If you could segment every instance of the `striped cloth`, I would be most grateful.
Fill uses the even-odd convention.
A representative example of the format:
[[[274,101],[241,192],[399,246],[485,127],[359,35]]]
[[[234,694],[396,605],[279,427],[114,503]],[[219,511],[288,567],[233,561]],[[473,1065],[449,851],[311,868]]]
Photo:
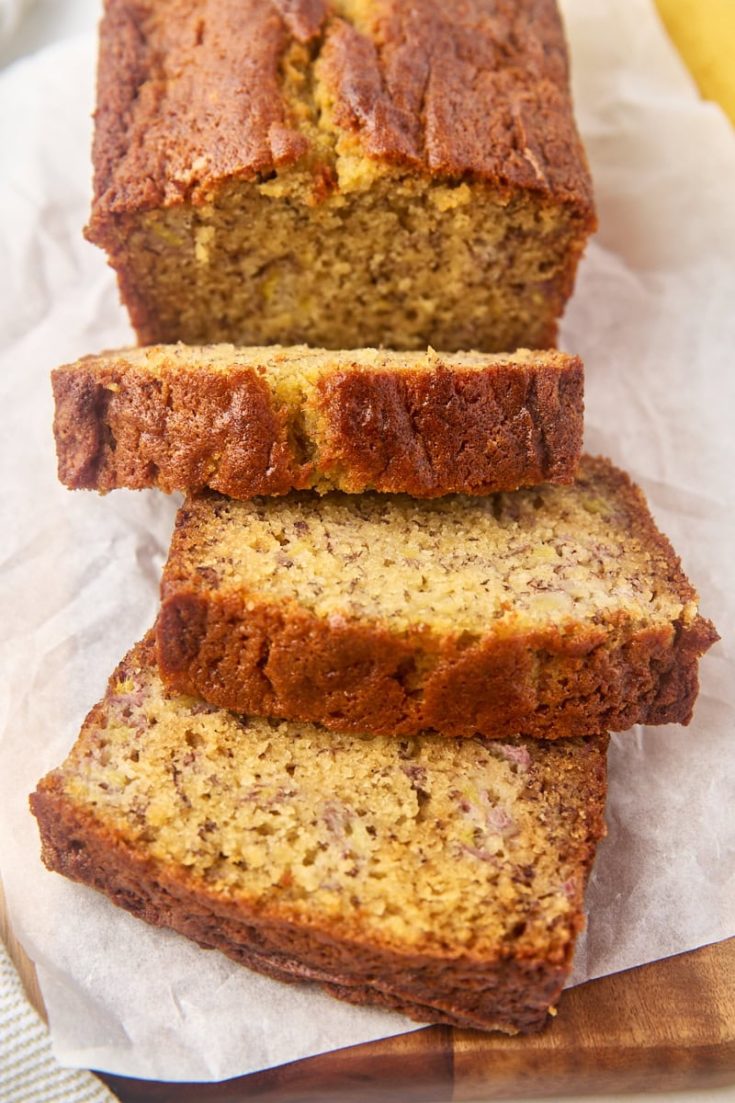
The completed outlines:
[[[0,1103],[116,1103],[115,1098],[98,1079],[86,1071],[65,1069],[59,1066],[52,1055],[48,1031],[40,1018],[27,1001],[20,980],[4,945],[0,941]]]

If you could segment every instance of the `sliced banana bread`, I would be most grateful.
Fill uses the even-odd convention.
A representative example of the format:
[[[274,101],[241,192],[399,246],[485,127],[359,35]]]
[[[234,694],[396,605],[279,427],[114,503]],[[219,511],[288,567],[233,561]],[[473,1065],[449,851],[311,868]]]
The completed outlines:
[[[161,672],[170,685],[236,711],[317,721],[332,728],[394,735],[433,730],[446,735],[503,737],[514,731],[548,739],[628,727],[635,723],[689,722],[698,687],[698,658],[717,637],[712,625],[697,614],[697,598],[667,540],[656,529],[640,491],[606,460],[586,458],[572,487],[540,487],[481,498],[454,496],[423,503],[401,496],[296,493],[286,498],[241,503],[210,494],[188,499],[180,511],[163,579],[158,641]]]
[[[141,342],[296,344],[330,347],[477,348],[487,351],[554,345],[558,317],[573,286],[578,259],[595,222],[589,170],[573,119],[564,33],[554,0],[421,0],[116,0],[107,0],[101,26],[94,158],[95,197],[87,236],[107,251]]]
[[[583,410],[583,369],[579,359],[554,352],[496,355],[367,351],[333,352],[304,348],[237,349],[226,345],[192,348],[181,344],[103,353],[57,369],[52,375],[56,409],[54,426],[60,479],[72,488],[158,487],[166,491],[211,488],[239,499],[309,487],[357,492],[370,488],[428,498],[452,492],[485,493],[548,481],[571,482],[581,450]]]
[[[156,671],[151,638],[133,650],[111,678],[105,699],[91,712],[67,761],[42,781],[30,801],[40,824],[46,865],[107,894],[116,903],[153,924],[170,927],[257,970],[288,980],[314,980],[342,999],[397,1008],[417,1019],[514,1032],[540,1028],[569,971],[576,933],[581,929],[584,886],[604,824],[606,736],[549,744],[516,738],[506,743],[429,737],[401,739],[335,734],[311,725],[239,717],[164,688]]]

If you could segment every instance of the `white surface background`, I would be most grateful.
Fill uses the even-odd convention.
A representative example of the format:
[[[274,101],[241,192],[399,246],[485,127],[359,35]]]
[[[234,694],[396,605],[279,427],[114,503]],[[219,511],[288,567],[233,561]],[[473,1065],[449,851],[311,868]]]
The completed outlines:
[[[0,862],[13,920],[38,964],[58,1055],[67,1062],[160,1078],[219,1078],[407,1027],[401,1017],[351,1008],[305,989],[275,985],[165,932],[150,931],[90,892],[41,871],[34,823],[26,811],[26,795],[41,774],[60,760],[123,651],[151,624],[175,504],[155,494],[71,495],[55,483],[48,370],[61,362],[132,338],[103,256],[80,239],[88,208],[93,39],[85,33],[8,69],[0,80],[0,148],[4,149],[0,214],[0,401],[7,426],[1,444],[7,487],[0,517],[4,626],[0,657],[6,689],[0,709]],[[625,466],[647,490],[656,519],[671,537],[724,639],[703,663],[703,693],[690,729],[643,730],[617,737],[611,757],[610,837],[603,846],[590,889],[591,928],[578,953],[576,979],[608,972],[734,934],[733,835],[732,549],[735,544],[733,466],[735,249],[735,142],[719,110],[701,103],[645,0],[568,0],[564,5],[573,53],[577,111],[595,176],[602,227],[585,260],[563,330],[563,346],[582,354],[587,365],[587,444]],[[96,3],[38,3],[13,37],[0,46],[0,62],[95,22]]]

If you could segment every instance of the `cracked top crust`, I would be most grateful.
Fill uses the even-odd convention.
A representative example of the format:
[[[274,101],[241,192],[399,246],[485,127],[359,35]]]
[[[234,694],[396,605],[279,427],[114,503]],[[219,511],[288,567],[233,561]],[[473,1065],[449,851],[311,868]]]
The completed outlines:
[[[306,175],[308,202],[345,188],[368,187],[375,174],[397,167],[434,178],[485,181],[504,188],[530,190],[591,213],[591,186],[583,150],[572,117],[564,36],[554,0],[422,0],[336,0],[329,6],[318,0],[108,0],[101,28],[94,158],[95,216],[145,210],[187,202],[206,204],[219,184],[238,179],[262,183],[290,168]]]

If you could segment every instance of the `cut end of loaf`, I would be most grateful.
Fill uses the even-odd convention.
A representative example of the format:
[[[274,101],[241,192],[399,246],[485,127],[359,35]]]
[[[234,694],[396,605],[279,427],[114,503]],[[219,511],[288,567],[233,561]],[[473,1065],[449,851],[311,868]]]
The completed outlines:
[[[488,352],[524,347],[545,349],[556,344],[557,321],[572,290],[576,266],[587,236],[586,220],[573,208],[554,206],[531,195],[511,198],[483,184],[423,183],[400,177],[377,183],[369,191],[327,199],[315,206],[279,201],[255,183],[229,183],[204,206],[188,205],[106,217],[94,236],[108,251],[141,344],[182,340],[193,345],[225,340],[238,344],[302,343],[336,349],[368,344],[406,350],[432,345],[447,350],[475,348]]]

